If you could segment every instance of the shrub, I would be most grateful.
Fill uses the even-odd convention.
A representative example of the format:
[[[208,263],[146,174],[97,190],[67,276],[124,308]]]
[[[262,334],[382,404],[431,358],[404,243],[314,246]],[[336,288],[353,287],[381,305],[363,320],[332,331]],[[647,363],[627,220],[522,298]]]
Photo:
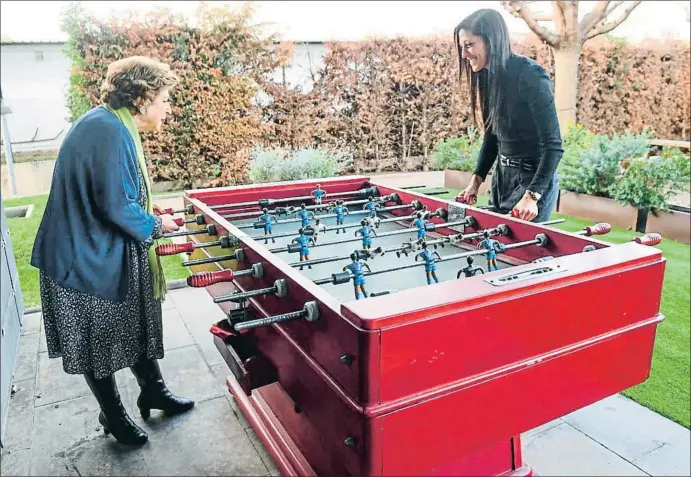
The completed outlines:
[[[482,139],[477,136],[474,128],[469,128],[468,135],[464,136],[450,137],[438,142],[435,146],[433,152],[433,164],[436,169],[449,169],[470,172],[474,171],[477,159],[482,143]]]
[[[269,149],[263,148],[254,148],[249,169],[249,178],[252,183],[287,181],[331,177],[350,167],[352,162],[352,155],[343,150],[320,148],[304,148],[291,151],[283,148],[275,148]]]
[[[633,159],[645,157],[649,150],[648,133],[636,134],[628,133],[610,138],[604,135],[596,135],[589,139],[583,140],[585,136],[579,130],[577,138],[568,141],[570,149],[569,153],[561,169],[561,183],[563,189],[575,192],[604,197],[612,197],[617,180],[627,163]]]
[[[624,204],[628,204],[640,209],[664,209],[668,207],[668,200],[678,192],[689,188],[689,157],[683,154],[678,149],[674,151],[669,151],[661,155],[648,158],[635,158],[626,162],[624,171],[611,189],[613,198]]]

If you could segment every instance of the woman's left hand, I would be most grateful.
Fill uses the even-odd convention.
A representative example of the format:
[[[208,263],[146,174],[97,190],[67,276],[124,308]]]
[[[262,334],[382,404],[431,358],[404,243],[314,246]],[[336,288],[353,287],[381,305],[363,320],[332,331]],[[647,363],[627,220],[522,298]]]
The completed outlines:
[[[164,211],[164,209],[160,206],[156,204],[153,204],[153,211],[155,215],[163,215]]]
[[[537,216],[538,212],[538,208],[537,201],[533,199],[533,198],[526,194],[513,208],[511,212],[511,215],[518,218],[522,220],[531,221]]]

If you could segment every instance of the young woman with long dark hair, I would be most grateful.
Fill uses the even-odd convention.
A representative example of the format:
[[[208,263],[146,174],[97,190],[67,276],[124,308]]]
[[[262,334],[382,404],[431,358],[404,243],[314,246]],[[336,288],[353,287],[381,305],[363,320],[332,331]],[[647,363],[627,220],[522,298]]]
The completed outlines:
[[[506,23],[499,12],[491,9],[481,9],[466,17],[455,29],[454,34],[459,60],[461,82],[467,85],[473,118],[476,123],[479,109],[485,129],[481,151],[470,183],[459,195],[460,199],[471,205],[477,202],[478,189],[496,161],[496,169],[492,176],[490,203],[493,211],[514,216],[524,220],[538,222],[548,220],[557,203],[559,184],[556,170],[563,153],[562,142],[549,75],[537,62],[513,52]]]

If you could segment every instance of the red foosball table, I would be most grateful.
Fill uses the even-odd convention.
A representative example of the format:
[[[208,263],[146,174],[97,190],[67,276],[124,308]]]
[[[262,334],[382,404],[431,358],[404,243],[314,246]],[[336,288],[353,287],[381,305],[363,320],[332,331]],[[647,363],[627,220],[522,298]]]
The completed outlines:
[[[181,221],[185,229],[169,235],[185,236],[185,243],[158,247],[159,255],[189,253],[183,264],[193,270],[187,284],[205,288],[227,317],[210,328],[217,348],[229,366],[228,388],[283,475],[532,475],[535,471],[522,459],[520,434],[645,381],[649,375],[657,326],[664,318],[659,312],[665,260],[655,245],[662,239],[656,234],[643,235],[628,243],[614,245],[595,238],[610,228],[601,223],[574,233],[518,219],[416,192],[416,188],[394,188],[362,176],[186,191]]]

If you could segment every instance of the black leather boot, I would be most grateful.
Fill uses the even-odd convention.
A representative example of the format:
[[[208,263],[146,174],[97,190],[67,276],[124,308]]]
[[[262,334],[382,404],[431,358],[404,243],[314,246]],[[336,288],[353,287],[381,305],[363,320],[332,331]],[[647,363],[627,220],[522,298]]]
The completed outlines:
[[[96,379],[90,374],[84,374],[86,381],[97,400],[101,409],[99,416],[99,421],[102,426],[106,435],[112,433],[116,440],[122,444],[138,446],[142,445],[148,441],[148,437],[147,433],[135,424],[128,415],[121,401],[114,375],[101,379]]]
[[[186,412],[193,408],[195,404],[193,400],[178,397],[172,394],[167,388],[161,374],[157,360],[143,358],[134,366],[131,369],[136,378],[141,390],[137,403],[143,419],[147,419],[150,415],[150,409],[162,410],[168,416],[179,414]]]

